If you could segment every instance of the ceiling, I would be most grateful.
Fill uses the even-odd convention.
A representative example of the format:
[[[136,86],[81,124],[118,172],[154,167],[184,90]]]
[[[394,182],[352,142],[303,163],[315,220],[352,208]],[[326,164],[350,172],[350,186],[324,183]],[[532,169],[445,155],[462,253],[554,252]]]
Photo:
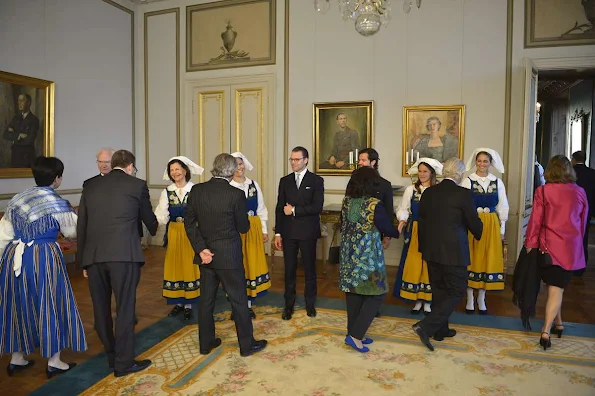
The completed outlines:
[[[559,98],[561,99],[568,98],[568,90],[572,87],[578,84],[584,80],[595,80],[595,69],[575,69],[573,70],[545,70],[539,72],[538,85],[538,101],[544,101],[548,99],[554,99]]]

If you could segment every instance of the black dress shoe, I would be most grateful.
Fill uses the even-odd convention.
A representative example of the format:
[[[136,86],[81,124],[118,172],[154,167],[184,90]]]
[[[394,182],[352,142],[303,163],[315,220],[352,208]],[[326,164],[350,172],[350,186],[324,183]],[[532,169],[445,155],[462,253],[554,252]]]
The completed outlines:
[[[243,357],[247,357],[253,354],[261,351],[265,348],[267,344],[267,340],[261,340],[257,341],[253,341],[253,342],[249,350],[245,351],[240,351],[240,355]]]
[[[249,308],[250,317],[253,319],[257,318],[256,317],[256,315],[252,308]]]
[[[413,315],[416,315],[421,313],[422,312],[422,308],[418,308],[420,309],[411,309],[410,313]]]
[[[467,309],[465,310],[466,314],[471,315],[472,315],[476,312],[475,311],[474,309],[469,310],[471,309]]]
[[[135,361],[135,363],[130,367],[126,369],[121,371],[115,370],[114,372],[114,376],[116,377],[120,377],[138,372],[139,372],[147,368],[151,365],[152,361],[147,359],[145,360]]]
[[[430,341],[429,337],[428,336],[418,324],[413,324],[412,328],[417,335],[419,336],[420,340],[430,351],[434,351],[434,348]]]
[[[69,367],[67,368],[69,369],[61,369],[53,367],[47,366],[46,369],[46,375],[48,379],[52,379],[52,376],[61,374],[65,373],[73,368],[78,364],[75,363],[67,363]]]
[[[307,316],[312,317],[316,317],[317,313],[315,307],[309,307],[311,308],[306,308]]]
[[[11,377],[16,373],[25,369],[33,366],[35,362],[34,360],[30,360],[26,365],[20,365],[8,364],[7,368],[6,369],[8,376]]]
[[[186,320],[190,320],[192,316],[192,310],[191,308],[188,308],[184,309],[184,319]]]
[[[487,309],[485,310],[478,309],[479,315],[488,315],[488,313]]]
[[[169,316],[171,317],[176,316],[184,310],[185,309],[181,306],[175,305],[173,309],[172,309],[168,315]]]
[[[290,320],[292,317],[294,310],[293,312],[293,308],[289,308],[285,307],[283,312],[282,315],[282,319],[285,320]]]
[[[222,342],[220,338],[215,338],[215,339],[211,344],[208,349],[200,349],[200,354],[204,355],[208,355],[211,351],[221,345]]]
[[[134,320],[134,325],[137,325],[138,323],[138,319],[135,315]]]
[[[437,341],[442,341],[447,337],[453,337],[457,334],[456,330],[452,329],[447,329],[449,330],[445,333],[438,333],[434,334],[433,339]]]

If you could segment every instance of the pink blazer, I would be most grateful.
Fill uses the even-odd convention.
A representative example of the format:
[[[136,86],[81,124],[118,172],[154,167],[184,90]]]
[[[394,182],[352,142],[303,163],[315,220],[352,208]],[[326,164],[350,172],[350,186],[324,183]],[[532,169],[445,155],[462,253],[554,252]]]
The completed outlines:
[[[585,260],[583,246],[583,239],[588,220],[588,204],[585,192],[582,188],[573,183],[552,183],[537,188],[534,195],[534,203],[526,234],[525,247],[530,248],[539,248],[543,251],[547,251],[551,255],[553,263],[560,266],[566,270],[577,270],[585,267]]]

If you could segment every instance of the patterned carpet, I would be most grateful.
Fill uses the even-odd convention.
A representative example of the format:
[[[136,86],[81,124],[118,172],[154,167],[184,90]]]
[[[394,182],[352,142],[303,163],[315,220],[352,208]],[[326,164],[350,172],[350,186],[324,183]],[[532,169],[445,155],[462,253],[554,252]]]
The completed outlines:
[[[393,395],[397,393],[407,395],[544,395],[548,394],[595,395],[595,339],[566,335],[561,339],[553,339],[553,348],[545,352],[538,346],[538,334],[463,325],[452,325],[459,332],[455,338],[435,343],[436,352],[428,351],[410,329],[414,319],[385,316],[375,319],[368,335],[375,340],[367,354],[360,354],[343,344],[346,314],[343,310],[320,308],[316,318],[308,318],[303,310],[297,311],[292,321],[281,321],[279,307],[256,307],[257,317],[254,323],[256,337],[269,339],[269,345],[265,351],[247,358],[240,357],[233,323],[228,320],[229,312],[218,313],[217,334],[224,344],[206,357],[198,353],[197,325],[185,326],[144,352],[140,357],[152,359],[154,363],[149,369],[131,376],[119,378],[109,375],[86,390],[83,395],[249,395],[265,394],[284,395]]]

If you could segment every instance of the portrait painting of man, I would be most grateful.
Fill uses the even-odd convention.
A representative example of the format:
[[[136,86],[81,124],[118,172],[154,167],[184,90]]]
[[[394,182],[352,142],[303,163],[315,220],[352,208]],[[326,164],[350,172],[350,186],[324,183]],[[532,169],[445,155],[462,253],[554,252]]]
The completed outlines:
[[[373,102],[363,102],[323,103],[314,103],[315,157],[315,170],[317,174],[338,175],[349,175],[357,162],[357,153],[362,149],[371,145],[372,139]]]
[[[53,83],[0,71],[0,177],[27,177],[31,174],[30,167],[36,157],[42,155],[48,155],[53,142],[50,141],[51,131],[51,120],[49,119],[50,101],[53,97]]]

